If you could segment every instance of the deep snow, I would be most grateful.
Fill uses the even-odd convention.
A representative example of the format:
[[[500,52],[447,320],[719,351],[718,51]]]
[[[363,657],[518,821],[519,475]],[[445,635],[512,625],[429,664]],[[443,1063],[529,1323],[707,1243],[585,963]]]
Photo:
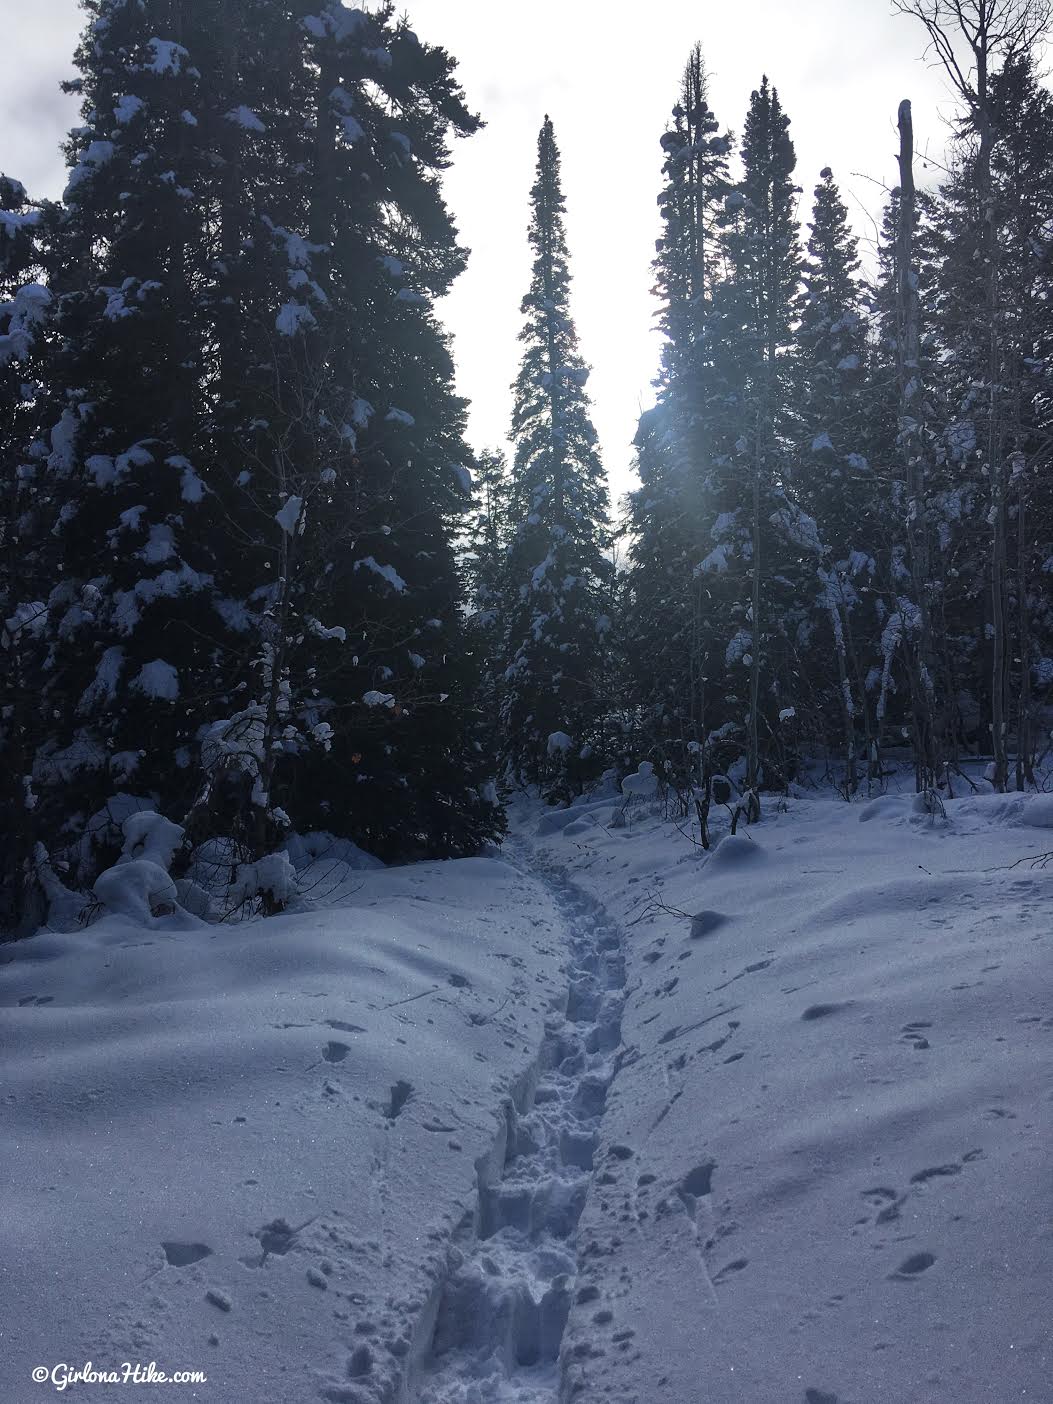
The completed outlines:
[[[156,1361],[160,1369],[205,1369],[208,1384],[173,1387],[172,1396],[227,1402],[387,1404],[986,1404],[1050,1400],[1050,933],[1052,869],[1030,861],[1053,848],[1053,797],[976,795],[931,816],[911,798],[766,800],[763,822],[703,852],[643,786],[560,811],[520,806],[507,861],[487,859],[346,874],[284,917],[216,927],[189,919],[108,917],[72,935],[43,934],[0,952],[0,1030],[4,1043],[0,1399],[18,1404],[57,1392],[29,1380],[34,1365]],[[88,1385],[84,1399],[126,1399],[127,1386]]]
[[[0,1184],[4,1243],[0,1262],[0,1401],[19,1404],[56,1393],[29,1380],[37,1365],[154,1361],[164,1370],[204,1369],[207,1385],[171,1387],[172,1396],[224,1403],[385,1398],[427,1343],[451,1233],[475,1204],[476,1159],[491,1154],[503,1100],[535,1061],[548,1015],[564,994],[562,931],[547,892],[501,860],[481,859],[354,873],[323,907],[261,921],[216,926],[164,917],[141,924],[113,915],[74,935],[42,934],[1,951],[0,1034],[5,1049]],[[129,1399],[129,1386],[84,1385],[88,1400]]]
[[[948,801],[945,818],[925,814],[911,795],[849,806],[833,800],[767,801],[764,822],[723,840],[707,855],[646,807],[629,808],[626,828],[609,828],[595,809],[541,842],[626,930],[629,977],[621,1067],[604,1116],[603,1143],[625,1150],[603,1158],[578,1229],[578,1256],[590,1299],[574,1306],[563,1345],[565,1398],[648,1404],[994,1404],[1051,1399],[1051,1088],[1053,869],[1018,860],[1053,849],[1053,797],[1012,795]]]

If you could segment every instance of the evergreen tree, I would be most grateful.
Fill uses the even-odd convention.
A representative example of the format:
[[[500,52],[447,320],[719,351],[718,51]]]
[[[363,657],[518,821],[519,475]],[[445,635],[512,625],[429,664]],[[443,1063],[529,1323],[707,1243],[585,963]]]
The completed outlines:
[[[988,678],[995,665],[993,546],[999,546],[1006,640],[1001,664],[1005,736],[1002,785],[1009,780],[1009,736],[1016,737],[1015,784],[1034,783],[1034,681],[1044,675],[1042,660],[1049,652],[1049,616],[1038,577],[1049,535],[1047,497],[1038,489],[1048,436],[1049,375],[1045,353],[1050,327],[1047,245],[1051,201],[1045,172],[1053,142],[1053,111],[1047,91],[1036,81],[1033,59],[1024,52],[990,76],[991,139],[989,185],[976,174],[980,155],[973,126],[968,126],[958,143],[954,171],[942,187],[934,221],[937,261],[932,300],[945,398],[940,449],[949,478],[936,503],[941,532],[955,542],[954,589],[946,604],[946,633],[955,645],[952,660],[957,677],[970,679],[956,698],[959,712],[993,714],[995,701]],[[992,233],[998,270],[992,379],[987,247]],[[1003,474],[991,470],[992,452],[1007,464]]]
[[[745,735],[747,789],[754,789],[761,779],[761,738],[764,734],[768,762],[764,779],[775,784],[785,769],[777,713],[786,712],[796,693],[794,651],[800,628],[807,620],[800,562],[808,560],[810,574],[823,551],[814,520],[796,506],[787,490],[791,475],[786,446],[791,437],[792,351],[801,263],[796,215],[795,153],[778,94],[765,78],[751,98],[742,141],[743,179],[728,198],[729,217],[722,241],[729,277],[719,286],[714,312],[713,470],[710,481],[716,513],[711,535],[717,546],[705,564],[710,616],[707,669],[723,678],[721,725],[741,727]]]
[[[71,137],[69,186],[42,255],[56,328],[30,414],[47,510],[45,735],[32,758],[39,827],[51,853],[67,856],[80,883],[120,850],[120,821],[130,808],[153,807],[187,823],[191,841],[222,837],[230,863],[273,850],[292,826],[327,828],[391,857],[469,852],[500,830],[464,635],[454,539],[469,498],[463,403],[451,394],[452,359],[432,307],[465,262],[439,188],[450,135],[475,130],[446,53],[422,44],[389,4],[370,14],[298,0],[237,0],[218,13],[207,0],[91,0],[91,23],[77,56],[85,122]],[[5,444],[5,481],[19,452]]]
[[[816,191],[803,275],[800,320],[796,331],[794,428],[797,445],[792,480],[794,502],[819,524],[827,555],[815,564],[812,627],[816,636],[801,638],[799,676],[810,681],[818,705],[821,732],[837,717],[844,763],[844,783],[850,793],[856,787],[856,751],[861,728],[869,751],[872,734],[865,684],[864,660],[857,651],[855,627],[863,602],[872,594],[876,569],[875,544],[881,535],[877,480],[870,460],[867,327],[856,242],[830,168],[822,170]],[[832,645],[837,671],[835,680],[824,665]]]
[[[656,407],[641,417],[635,444],[641,487],[629,499],[630,561],[625,603],[625,647],[634,697],[643,710],[640,749],[657,754],[674,775],[685,775],[695,768],[694,753],[705,734],[706,698],[700,652],[705,599],[701,561],[712,555],[713,541],[708,539],[713,517],[706,478],[712,451],[708,426],[713,392],[712,310],[715,286],[721,275],[719,235],[728,183],[729,135],[722,135],[708,104],[706,74],[698,44],[689,55],[672,121],[662,137],[664,185],[659,197],[663,225],[654,264],[660,326],[665,335]]]
[[[83,123],[68,141],[69,177],[47,264],[48,284],[54,298],[56,337],[40,405],[42,435],[51,447],[45,464],[53,517],[49,613],[50,674],[44,696],[54,724],[33,765],[42,825],[52,853],[68,851],[76,881],[87,881],[121,850],[120,820],[131,807],[166,807],[178,816],[192,796],[191,755],[215,677],[210,645],[224,630],[212,606],[219,564],[205,472],[201,416],[207,329],[197,291],[207,252],[202,207],[211,177],[193,114],[210,88],[209,45],[201,6],[131,6],[97,0],[76,60],[82,76],[68,86],[83,98]]]
[[[32,204],[22,183],[0,174],[0,829],[6,838],[0,848],[0,931],[40,917],[41,912],[25,910],[37,830],[37,798],[32,781],[33,758],[47,724],[40,705],[47,658],[44,637],[48,580],[44,564],[47,540],[41,443],[29,450],[52,305],[51,294],[41,281],[43,249],[54,211]]]
[[[515,532],[508,555],[509,605],[503,718],[511,770],[518,779],[544,785],[549,794],[567,796],[591,766],[600,738],[605,701],[594,685],[608,627],[606,593],[611,567],[606,555],[608,498],[585,390],[587,377],[569,307],[570,279],[559,156],[550,119],[546,117],[540,133],[528,239],[534,255],[530,286],[522,304],[524,349],[520,372],[514,385],[512,503]]]
[[[500,721],[503,697],[504,651],[509,606],[508,583],[508,554],[511,541],[510,505],[511,483],[505,455],[497,449],[481,452],[476,468],[474,508],[468,522],[464,545],[469,611],[467,634],[479,677],[479,705],[489,733],[488,749],[496,754],[500,749]]]

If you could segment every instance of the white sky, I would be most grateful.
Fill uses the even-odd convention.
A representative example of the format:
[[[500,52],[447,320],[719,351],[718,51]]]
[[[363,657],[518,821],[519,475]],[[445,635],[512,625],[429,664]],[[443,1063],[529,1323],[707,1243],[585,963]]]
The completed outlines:
[[[912,98],[917,146],[940,155],[947,131],[939,113],[953,110],[942,77],[922,61],[923,37],[919,24],[893,15],[888,0],[742,0],[736,5],[667,0],[632,6],[605,0],[404,0],[420,37],[445,46],[457,59],[469,103],[488,122],[482,133],[457,145],[445,188],[464,240],[472,250],[470,265],[441,310],[455,336],[459,391],[472,401],[470,439],[476,448],[505,441],[518,356],[519,304],[528,280],[527,205],[541,120],[550,112],[561,151],[574,285],[572,302],[584,354],[594,370],[588,386],[614,497],[631,485],[631,443],[639,410],[651,403],[658,351],[650,292],[661,160],[658,142],[691,44],[700,38],[711,77],[711,103],[721,124],[741,132],[749,95],[765,71],[778,88],[796,147],[804,218],[821,167],[832,166],[861,237],[872,238],[884,186],[896,184],[896,110],[901,97]],[[57,82],[69,73],[81,16],[75,0],[1,0],[5,79],[0,91],[0,166],[38,195],[57,195],[64,184],[58,142],[76,118],[75,103],[58,92]]]

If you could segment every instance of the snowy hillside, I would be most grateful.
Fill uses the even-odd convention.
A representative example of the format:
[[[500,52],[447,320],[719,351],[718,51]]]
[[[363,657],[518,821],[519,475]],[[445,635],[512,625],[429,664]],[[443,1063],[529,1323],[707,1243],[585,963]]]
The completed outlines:
[[[851,805],[818,799],[771,800],[764,822],[703,852],[646,797],[517,814],[511,857],[353,873],[323,904],[234,926],[110,917],[73,936],[42,935],[8,948],[0,976],[0,1020],[7,1052],[2,1204],[5,1237],[2,1399],[20,1404],[54,1392],[30,1381],[36,1365],[119,1369],[125,1360],[207,1374],[178,1397],[220,1401],[465,1404],[611,1400],[626,1404],[890,1404],[1047,1398],[1050,1096],[1050,871],[1022,860],[1053,847],[1050,797],[1013,795],[954,800],[934,819],[910,795]],[[123,1399],[123,1385],[96,1383],[86,1399]]]

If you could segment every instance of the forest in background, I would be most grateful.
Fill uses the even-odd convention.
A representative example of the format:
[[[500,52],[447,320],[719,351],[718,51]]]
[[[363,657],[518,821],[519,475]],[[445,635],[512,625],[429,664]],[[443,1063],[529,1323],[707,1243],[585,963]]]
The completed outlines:
[[[423,43],[389,3],[364,11],[303,0],[230,0],[219,23],[209,0],[91,0],[77,65],[83,124],[70,133],[63,199],[39,202],[12,177],[0,177],[0,758],[0,928],[28,932],[64,894],[85,894],[117,859],[154,865],[177,880],[144,895],[205,911],[211,888],[226,893],[225,908],[281,908],[291,887],[290,842],[349,841],[388,861],[472,853],[503,834],[501,791],[522,784],[565,802],[607,771],[649,762],[686,810],[734,784],[751,814],[818,758],[846,797],[881,784],[883,753],[907,748],[920,790],[1031,787],[1047,740],[1053,671],[1053,496],[1049,493],[1053,104],[1040,66],[1050,10],[1041,0],[898,0],[958,94],[953,136],[938,189],[917,189],[909,102],[899,104],[899,182],[883,209],[876,273],[865,278],[833,172],[797,172],[790,119],[767,77],[754,90],[739,134],[710,112],[702,50],[691,52],[661,145],[661,229],[653,269],[664,350],[655,406],[642,415],[636,440],[640,484],[615,522],[590,414],[586,366],[575,334],[558,141],[545,117],[531,199],[532,278],[522,304],[522,368],[512,389],[511,460],[468,447],[448,338],[432,309],[466,261],[441,189],[452,141],[479,128],[448,53]],[[964,757],[990,758],[986,781],[964,778]],[[815,196],[802,225],[802,180]]]

